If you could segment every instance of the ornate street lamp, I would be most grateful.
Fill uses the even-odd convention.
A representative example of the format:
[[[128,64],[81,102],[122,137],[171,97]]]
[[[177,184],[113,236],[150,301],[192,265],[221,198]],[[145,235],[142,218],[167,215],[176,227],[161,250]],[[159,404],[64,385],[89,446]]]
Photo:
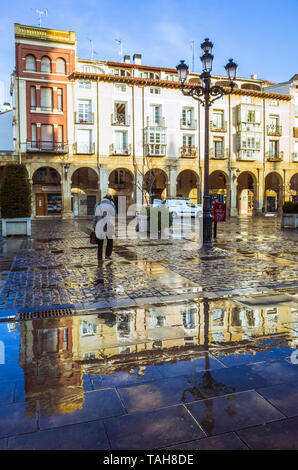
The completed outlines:
[[[203,72],[201,75],[202,86],[194,85],[193,87],[185,86],[189,68],[182,59],[177,68],[179,80],[181,83],[181,90],[185,96],[191,96],[202,104],[205,108],[205,141],[204,164],[204,190],[203,213],[203,242],[207,243],[212,241],[212,226],[211,203],[211,198],[209,194],[209,109],[214,101],[225,95],[231,94],[234,88],[234,80],[236,76],[237,66],[231,58],[225,67],[230,83],[227,85],[231,88],[229,90],[217,85],[211,87],[211,76],[213,57],[212,52],[213,44],[207,37],[201,45],[203,53],[201,59],[203,66]]]

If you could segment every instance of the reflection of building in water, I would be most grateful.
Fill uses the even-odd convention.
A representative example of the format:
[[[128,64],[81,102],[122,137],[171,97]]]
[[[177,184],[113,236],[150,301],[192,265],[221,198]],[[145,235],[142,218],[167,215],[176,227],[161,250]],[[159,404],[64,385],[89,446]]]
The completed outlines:
[[[258,350],[266,348],[248,340],[255,339],[278,338],[280,347],[295,348],[298,334],[298,309],[295,304],[287,303],[276,306],[264,305],[256,305],[250,307],[228,300],[216,300],[208,303],[192,302],[185,304],[164,305],[79,316],[55,319],[43,319],[21,322],[21,341],[20,364],[23,368],[25,377],[25,389],[28,415],[35,412],[35,402],[39,399],[41,413],[52,415],[72,412],[82,407],[84,400],[84,393],[82,379],[82,371],[94,374],[112,375],[117,372],[144,374],[147,366],[193,359],[206,354],[209,347],[218,344],[227,348],[220,351],[227,354],[232,349],[240,354],[242,350],[253,354]]]
[[[41,319],[21,322],[21,339],[20,364],[24,371],[26,401],[28,414],[35,413],[35,401],[40,400],[40,413],[51,415],[69,413],[81,408],[84,400],[83,394],[81,366],[74,361],[73,354],[74,345],[72,331],[73,318]]]
[[[140,354],[145,353],[149,355],[154,351],[176,350],[195,346],[198,350],[203,350],[206,346],[206,333],[203,303],[191,302],[187,304],[163,305],[136,309],[124,310],[115,314],[108,314],[106,319],[99,315],[88,315],[89,333],[83,333],[83,326],[87,322],[79,317],[73,319],[74,323],[78,325],[75,329],[77,337],[75,341],[79,348],[74,353],[76,360],[85,361],[90,358],[97,359],[107,359],[125,354]],[[285,333],[287,342],[290,348],[294,340],[295,331],[284,328],[283,323],[294,321],[296,309],[288,304],[281,304],[277,307],[264,306],[257,306],[252,308],[227,300],[209,302],[208,344],[213,345],[217,343],[221,343],[229,345],[246,344],[248,340]],[[113,318],[112,323],[107,322],[107,318]]]

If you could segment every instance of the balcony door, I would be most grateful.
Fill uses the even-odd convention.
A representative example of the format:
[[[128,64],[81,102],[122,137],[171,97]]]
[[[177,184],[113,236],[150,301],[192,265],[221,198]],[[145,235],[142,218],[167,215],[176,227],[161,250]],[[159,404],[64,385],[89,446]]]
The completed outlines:
[[[46,150],[50,150],[54,148],[54,141],[53,136],[54,138],[53,131],[53,126],[51,125],[41,125],[41,148]]]
[[[78,129],[77,132],[77,149],[78,153],[90,153],[91,149],[92,139],[92,132],[91,130],[83,129]]]
[[[115,112],[115,122],[118,124],[126,125],[126,103],[121,102],[117,102],[116,104],[115,102],[114,114]]]
[[[154,125],[161,125],[162,113],[162,107],[159,105],[152,105],[150,111],[150,120],[153,126]]]
[[[117,131],[115,133],[115,149],[118,153],[125,152],[128,150],[128,137],[127,132]]]
[[[91,122],[91,101],[89,100],[83,100],[78,103],[78,121],[81,122]]]

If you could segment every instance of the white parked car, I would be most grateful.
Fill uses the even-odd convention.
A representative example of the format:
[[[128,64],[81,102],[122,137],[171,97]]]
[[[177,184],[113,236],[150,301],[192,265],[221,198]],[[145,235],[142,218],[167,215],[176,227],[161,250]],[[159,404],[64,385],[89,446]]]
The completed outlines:
[[[168,198],[170,199],[166,199],[164,203],[169,210],[173,215],[173,217],[177,217],[188,216],[195,217],[197,214],[202,212],[202,210],[201,206],[195,204],[188,199],[186,198]]]

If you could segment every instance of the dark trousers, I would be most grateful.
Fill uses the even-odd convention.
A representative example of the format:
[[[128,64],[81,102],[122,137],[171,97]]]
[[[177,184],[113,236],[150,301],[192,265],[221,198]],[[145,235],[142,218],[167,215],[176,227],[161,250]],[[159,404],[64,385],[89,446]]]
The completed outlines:
[[[113,239],[107,239],[107,242],[105,254],[106,257],[110,257],[112,253],[113,247]],[[100,239],[96,238],[96,239],[98,246],[98,259],[100,260],[102,259],[103,247],[104,239]]]

